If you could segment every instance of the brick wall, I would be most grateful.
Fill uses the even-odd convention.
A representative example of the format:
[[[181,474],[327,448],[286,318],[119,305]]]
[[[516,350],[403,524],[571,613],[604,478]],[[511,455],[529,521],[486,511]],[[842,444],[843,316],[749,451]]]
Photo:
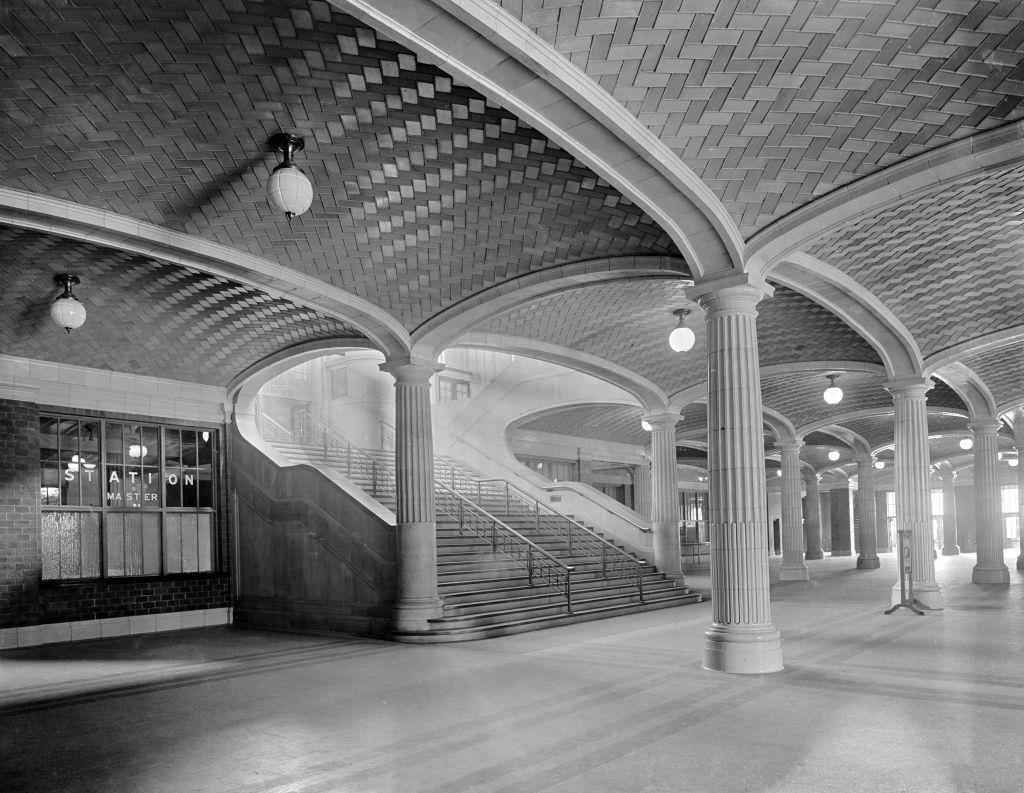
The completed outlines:
[[[225,607],[231,605],[227,519],[222,508],[218,521],[220,541],[218,558],[222,572],[199,575],[59,582],[42,580],[41,514],[39,460],[39,406],[32,403],[0,399],[0,587],[0,628],[10,628],[41,624]],[[177,423],[112,413],[99,415],[106,418],[127,418],[167,424]]]

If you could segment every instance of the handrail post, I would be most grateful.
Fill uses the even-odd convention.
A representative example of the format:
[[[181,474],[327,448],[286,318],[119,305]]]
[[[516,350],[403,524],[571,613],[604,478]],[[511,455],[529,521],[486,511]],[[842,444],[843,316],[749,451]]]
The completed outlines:
[[[482,482],[478,478],[477,483],[477,503],[482,505]]]
[[[463,502],[459,499],[459,514],[458,518],[459,524],[459,531],[461,537],[463,535],[464,523],[464,506]]]
[[[505,486],[506,514],[511,514],[510,499],[510,484],[506,479]]]
[[[602,545],[602,556],[601,561],[602,577],[607,578],[607,546]]]
[[[377,494],[377,466],[375,460],[371,460],[371,491],[374,496],[378,495]]]
[[[644,564],[637,564],[636,568],[638,579],[639,600],[640,604],[644,602],[643,577],[644,568]]]
[[[491,539],[492,549],[497,550],[497,544],[496,540],[497,534],[497,522],[492,520],[492,524]]]
[[[571,523],[567,523],[568,537],[568,545],[569,553],[572,554],[573,550],[573,528]]]
[[[571,577],[572,571],[571,568],[566,570],[565,574],[566,580],[565,594],[567,605],[567,613],[571,615],[573,613],[572,600],[572,596]]]
[[[533,551],[532,547],[528,546],[527,549],[527,558],[528,580],[529,585],[533,587]]]
[[[535,500],[535,526],[537,531],[540,532],[540,502],[537,500]]]

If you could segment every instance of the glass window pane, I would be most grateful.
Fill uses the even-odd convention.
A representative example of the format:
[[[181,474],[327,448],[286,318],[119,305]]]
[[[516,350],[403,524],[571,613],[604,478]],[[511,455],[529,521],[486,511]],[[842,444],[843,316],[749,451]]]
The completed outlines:
[[[81,574],[82,578],[92,578],[99,577],[101,573],[100,526],[100,513],[96,512],[80,513],[81,561],[82,559]]]
[[[125,468],[122,466],[116,466],[108,465],[106,468],[106,503],[108,507],[121,508],[125,506],[125,490],[124,486],[125,474]]]
[[[166,516],[165,522],[164,551],[164,569],[166,573],[181,573],[181,523],[182,515],[178,513],[171,513]]]
[[[214,570],[213,557],[213,525],[212,516],[208,514],[201,514],[197,516],[198,520],[198,567],[199,571],[210,571]]]
[[[41,470],[41,504],[44,506],[59,506],[61,502],[61,488],[62,484],[58,465],[56,461],[51,464],[45,464]]]
[[[143,571],[143,537],[141,517],[138,513],[127,513],[125,517],[124,546],[125,575],[141,575]]]
[[[182,436],[182,467],[197,467],[197,433],[193,430],[183,430],[181,434]]]
[[[152,426],[142,426],[141,437],[142,451],[141,461],[144,466],[158,466],[160,460],[159,437],[159,428]]]
[[[198,556],[197,520],[198,514],[182,514],[182,541],[182,572],[190,573],[199,571]]]
[[[126,480],[124,483],[124,495],[126,507],[138,508],[142,506],[142,480],[143,472],[141,467],[135,466],[129,466],[125,468]]]
[[[123,443],[124,425],[114,422],[106,422],[104,430],[104,448],[106,463],[114,465],[124,465],[124,452]]]
[[[166,506],[171,507],[180,507],[182,504],[181,490],[182,486],[182,477],[181,470],[177,468],[165,468],[164,474],[165,478],[165,488]]]
[[[142,562],[142,575],[159,575],[161,571],[160,513],[144,513],[140,515],[142,526],[143,557]]]
[[[142,475],[142,489],[143,507],[152,508],[161,506],[161,495],[162,487],[160,479],[160,472],[158,467],[144,467]]]
[[[164,465],[169,468],[175,468],[180,466],[181,446],[180,431],[176,429],[164,429]]]
[[[214,508],[214,489],[213,485],[212,472],[209,470],[200,469],[197,473],[197,506],[201,508]]]
[[[125,513],[107,513],[105,523],[105,544],[107,559],[107,575],[114,576],[125,576],[124,546],[125,520],[127,516]]]
[[[60,532],[59,523],[69,514],[57,512],[42,512],[42,579],[47,580],[60,579],[60,544],[59,540]]]
[[[81,503],[85,506],[100,506],[102,497],[102,474],[99,465],[99,436],[97,424],[93,422],[82,422],[80,436],[79,459],[79,478],[81,490]]]
[[[184,469],[182,472],[182,507],[196,508],[198,506],[197,483],[197,473],[196,469]]]

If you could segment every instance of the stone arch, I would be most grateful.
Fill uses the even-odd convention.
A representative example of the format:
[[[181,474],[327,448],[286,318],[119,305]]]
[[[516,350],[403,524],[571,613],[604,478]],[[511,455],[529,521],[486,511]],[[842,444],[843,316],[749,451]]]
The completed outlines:
[[[644,210],[672,238],[698,279],[743,270],[743,240],[735,223],[714,193],[654,134],[586,74],[520,22],[489,0],[460,0],[457,13],[427,0],[335,0],[334,4],[431,61],[532,124],[603,177]],[[457,52],[450,43],[458,42]]]

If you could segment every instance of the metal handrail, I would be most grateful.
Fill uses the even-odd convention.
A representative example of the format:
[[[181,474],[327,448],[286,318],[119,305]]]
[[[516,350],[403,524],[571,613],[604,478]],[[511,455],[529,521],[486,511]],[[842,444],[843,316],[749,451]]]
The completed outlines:
[[[474,479],[478,502],[483,500],[483,484],[498,484],[497,492],[491,488],[491,493],[504,494],[507,514],[514,514],[512,507],[515,502],[525,506],[523,514],[533,514],[536,530],[544,530],[563,537],[567,543],[570,554],[600,559],[602,576],[606,578],[622,578],[636,584],[640,602],[644,602],[643,577],[647,564],[645,560],[636,558],[578,521],[554,510],[515,485],[503,479]]]
[[[466,529],[489,543],[494,551],[504,554],[526,569],[530,586],[535,586],[537,582],[551,587],[560,592],[566,599],[568,613],[572,614],[572,575],[574,567],[565,563],[513,529],[459,492],[439,481],[435,481],[435,496],[437,512],[447,515],[458,523],[460,536]]]
[[[326,460],[340,470],[350,479],[361,477],[369,480],[371,495],[376,496],[382,495],[395,496],[397,492],[395,473],[392,467],[382,464],[327,426],[316,420],[305,410],[297,412],[297,426],[292,438],[297,442],[314,445],[321,450]]]

